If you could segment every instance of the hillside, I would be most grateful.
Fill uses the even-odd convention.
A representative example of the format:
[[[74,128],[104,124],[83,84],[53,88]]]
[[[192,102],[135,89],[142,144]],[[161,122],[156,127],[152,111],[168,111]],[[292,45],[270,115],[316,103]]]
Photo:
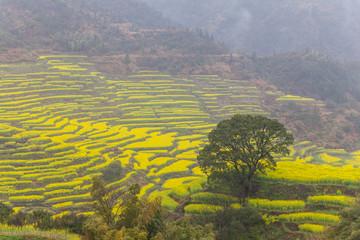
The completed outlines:
[[[0,42],[3,46],[0,56],[1,63],[25,61],[33,62],[35,58],[43,53],[58,53],[67,52],[90,55],[97,71],[112,74],[128,75],[144,69],[170,73],[176,76],[201,75],[217,75],[227,79],[241,79],[252,82],[257,88],[271,92],[282,91],[282,94],[299,96],[314,99],[316,105],[307,105],[295,104],[291,101],[275,102],[280,96],[267,94],[262,104],[266,112],[286,123],[298,140],[312,140],[317,145],[332,148],[343,148],[354,151],[358,146],[359,132],[359,113],[358,92],[356,87],[359,77],[355,63],[342,64],[314,51],[294,52],[263,57],[249,56],[242,54],[230,54],[227,47],[214,41],[209,35],[199,30],[167,27],[177,25],[141,1],[105,1],[100,6],[98,1],[62,1],[58,0],[48,1],[3,1],[0,6],[1,18],[0,31],[4,37]],[[292,6],[290,2],[285,1],[283,7]],[[255,2],[251,6],[259,10],[259,5]],[[302,4],[298,11],[305,9]],[[222,7],[230,7],[230,2]],[[195,2],[193,10],[197,10]]]
[[[132,53],[154,55],[160,55],[165,52],[173,54],[218,54],[227,52],[227,48],[211,40],[201,33],[184,29],[175,29],[176,24],[169,19],[163,18],[161,14],[140,1],[115,1],[111,0],[103,1],[99,5],[99,1],[64,1],[58,0],[48,1],[0,0],[0,33],[1,37],[0,48],[4,53],[10,49],[21,48],[28,50],[64,51],[83,52],[93,55],[119,54]],[[182,43],[176,42],[172,39],[183,39]]]
[[[236,112],[260,114],[267,114],[260,105],[262,97],[253,84],[248,81],[226,80],[214,75],[194,75],[187,78],[178,78],[152,71],[144,71],[134,75],[108,77],[97,71],[85,56],[54,56],[42,56],[34,63],[26,63],[2,65],[1,81],[2,85],[1,93],[2,99],[1,105],[2,115],[1,159],[3,182],[0,194],[3,200],[7,199],[16,206],[35,206],[40,204],[58,211],[64,211],[68,209],[86,211],[89,205],[90,196],[91,178],[100,175],[114,161],[119,161],[127,172],[126,176],[119,176],[107,183],[112,186],[121,186],[127,181],[135,181],[144,186],[141,194],[149,193],[156,189],[153,194],[166,194],[178,185],[164,183],[170,176],[192,181],[187,184],[195,183],[200,187],[204,180],[203,174],[196,165],[196,151],[206,140],[206,135],[215,125],[217,121]],[[164,207],[174,209],[179,203],[168,197]],[[238,105],[237,99],[243,99],[243,105]],[[158,188],[164,184],[164,188]]]
[[[262,226],[256,229],[250,224],[251,234],[268,239],[320,239],[327,227],[338,224],[341,210],[356,202],[360,173],[360,79],[359,62],[341,62],[312,49],[260,56],[256,54],[232,53],[226,45],[217,42],[204,30],[183,28],[142,1],[112,0],[0,0],[0,201],[14,209],[9,222],[17,225],[36,224],[28,228],[40,227],[38,219],[28,217],[43,213],[53,225],[53,220],[74,225],[73,233],[84,234],[85,225],[99,240],[116,238],[114,233],[124,234],[124,228],[116,229],[96,218],[84,223],[86,218],[95,214],[94,199],[91,194],[94,177],[99,177],[109,192],[117,194],[133,184],[139,184],[139,191],[129,198],[141,200],[145,210],[152,208],[151,201],[159,197],[158,204],[160,210],[159,221],[167,222],[167,228],[178,231],[171,221],[185,217],[188,227],[195,232],[201,232],[196,224],[214,223],[214,228],[206,227],[209,236],[230,240],[226,234],[237,237],[244,232],[240,224],[251,212],[233,218],[233,212],[241,212],[238,201],[224,185],[218,190],[208,183],[206,174],[200,169],[197,156],[208,141],[208,134],[219,122],[236,114],[262,115],[279,120],[294,135],[295,141],[288,156],[274,155],[277,167],[257,175],[254,180],[254,191],[248,202],[259,218]],[[192,9],[190,20],[202,27],[209,18],[215,18],[209,26],[215,32],[221,28],[226,38],[232,22],[243,30],[241,44],[251,41],[259,46],[269,45],[261,41],[266,38],[259,29],[268,27],[268,23],[274,24],[269,36],[274,33],[274,45],[282,41],[277,31],[284,23],[290,29],[285,31],[290,40],[280,48],[279,52],[294,48],[292,44],[305,48],[292,25],[300,26],[301,34],[309,34],[323,40],[305,13],[322,20],[327,15],[338,21],[342,14],[333,14],[333,7],[346,6],[339,3],[305,2],[280,0],[282,4],[241,1],[230,1],[220,4],[208,0],[209,8],[201,9],[206,1],[169,1],[169,8],[183,4],[182,10]],[[248,27],[236,21],[237,17],[245,19],[249,13],[253,9]],[[0,224],[0,233],[11,235],[13,230],[7,226]],[[320,44],[329,54],[338,43],[336,39],[331,46]],[[235,16],[228,8],[246,7]],[[256,17],[258,13],[268,18],[262,24]],[[222,218],[224,213],[223,209],[230,210],[230,219]],[[287,21],[292,8],[296,8],[292,20]],[[197,23],[197,13],[202,13],[204,18]],[[296,19],[303,15],[306,25]],[[228,232],[221,232],[223,226],[229,227]],[[271,15],[265,10],[276,8]],[[217,13],[211,11],[214,5],[218,8]],[[264,53],[269,50],[270,45],[263,48]],[[145,211],[140,214],[149,219]],[[137,202],[134,206],[139,215]]]
[[[207,135],[219,121],[237,113],[272,116],[282,117],[281,112],[274,111],[274,107],[285,110],[290,106],[297,109],[316,109],[320,112],[325,110],[323,103],[314,99],[288,95],[282,92],[259,88],[256,79],[230,79],[215,75],[192,75],[177,77],[155,71],[143,70],[128,76],[102,74],[86,56],[66,55],[45,55],[32,62],[1,65],[1,95],[0,108],[1,114],[0,161],[0,200],[11,202],[12,206],[32,209],[37,206],[45,207],[58,214],[73,210],[80,214],[92,214],[90,190],[92,176],[103,176],[108,187],[119,187],[136,182],[142,186],[139,196],[163,196],[162,207],[172,211],[183,211],[187,214],[207,214],[212,212],[214,203],[204,187],[206,178],[197,165],[196,156],[199,150],[207,141]],[[298,219],[304,211],[321,228],[338,221],[337,214],[339,207],[335,207],[333,212],[321,215],[322,207],[312,203],[322,191],[331,196],[341,191],[349,201],[353,201],[354,193],[347,185],[357,185],[359,152],[348,152],[342,149],[326,149],[315,145],[310,141],[298,141],[288,157],[277,157],[278,164],[276,172],[270,171],[267,176],[262,176],[257,180],[269,185],[256,194],[250,202],[260,210],[278,214],[281,222],[297,222],[297,228],[303,228],[304,220]],[[121,164],[123,170],[109,178],[105,176],[114,161]],[[276,190],[279,195],[267,193],[278,181],[291,186]],[[305,192],[289,195],[285,193],[292,186],[309,189]],[[329,197],[330,207],[348,203]],[[269,198],[277,201],[269,202],[257,199]],[[292,128],[291,122],[285,122],[286,127]],[[320,190],[315,187],[318,183],[322,184]]]
[[[315,1],[305,0],[286,0],[265,2],[261,0],[237,0],[222,2],[214,0],[206,1],[178,0],[146,0],[147,3],[162,12],[168,17],[188,27],[202,28],[210,33],[218,40],[226,43],[235,51],[241,51],[251,54],[255,52],[259,55],[278,53],[289,51],[303,50],[307,48],[317,50],[322,53],[334,57],[344,59],[360,59],[359,33],[360,18],[357,13],[360,8],[359,1],[331,1],[319,0]]]
[[[301,52],[290,52],[283,54],[270,56],[268,57],[253,58],[256,66],[255,71],[275,85],[281,90],[290,94],[299,95],[324,100],[331,100],[337,103],[343,103],[347,102],[346,92],[350,92],[351,88],[346,71],[342,67],[340,63],[333,60],[324,55],[321,55],[316,52],[303,51]]]

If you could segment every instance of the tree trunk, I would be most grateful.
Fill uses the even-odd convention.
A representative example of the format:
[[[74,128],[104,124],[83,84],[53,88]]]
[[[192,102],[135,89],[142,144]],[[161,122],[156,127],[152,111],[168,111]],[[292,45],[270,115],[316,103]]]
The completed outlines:
[[[249,175],[248,178],[248,184],[246,194],[245,198],[246,196],[246,198],[252,195],[253,185],[253,175]]]

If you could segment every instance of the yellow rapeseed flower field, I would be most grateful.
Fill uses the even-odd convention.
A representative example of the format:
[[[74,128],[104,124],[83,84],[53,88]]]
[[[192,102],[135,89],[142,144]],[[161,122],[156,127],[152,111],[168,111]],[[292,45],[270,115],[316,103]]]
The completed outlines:
[[[179,78],[153,71],[146,70],[130,76],[122,76],[112,79],[96,70],[94,64],[86,63],[86,56],[49,55],[39,57],[38,63],[29,63],[33,68],[33,72],[10,71],[12,64],[2,68],[0,98],[0,193],[5,201],[45,205],[60,214],[73,208],[82,211],[91,204],[90,192],[92,177],[102,176],[103,172],[112,162],[120,161],[126,174],[123,178],[108,182],[107,187],[120,188],[141,176],[143,186],[138,197],[162,197],[162,206],[173,211],[179,206],[178,200],[189,195],[196,204],[192,203],[185,208],[186,213],[212,212],[221,207],[209,205],[198,199],[207,195],[201,192],[207,179],[197,164],[196,157],[201,148],[207,141],[207,135],[220,120],[235,113],[267,115],[262,106],[264,92],[256,87],[251,81],[224,79],[216,75],[197,75]],[[359,154],[355,152],[348,158],[344,157],[347,153],[343,150],[335,150],[319,149],[310,142],[303,142],[293,148],[288,158],[278,158],[278,169],[263,177],[275,181],[284,181],[308,183],[318,183],[357,184],[360,174],[356,167],[359,163]],[[265,211],[298,211],[304,209],[304,201],[270,201],[266,199],[249,199],[250,203]],[[306,202],[318,204],[337,204],[345,207],[352,200],[341,196],[325,196],[310,196]],[[315,100],[292,96],[287,96],[277,99],[279,103],[285,101],[311,102]],[[311,222],[316,222],[322,216],[281,217],[291,219],[307,219]],[[270,92],[275,98],[284,94],[280,92]],[[302,231],[316,227],[303,225]],[[312,165],[310,160],[316,160],[320,165]],[[84,212],[85,216],[94,212]]]

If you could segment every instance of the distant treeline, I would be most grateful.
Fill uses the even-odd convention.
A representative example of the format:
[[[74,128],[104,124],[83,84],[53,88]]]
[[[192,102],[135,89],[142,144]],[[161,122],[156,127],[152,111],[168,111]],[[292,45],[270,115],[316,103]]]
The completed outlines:
[[[263,77],[268,79],[282,91],[291,94],[309,97],[321,100],[331,100],[337,103],[343,103],[347,102],[347,92],[351,92],[360,97],[359,93],[354,92],[349,81],[349,76],[340,63],[316,52],[307,50],[305,51],[288,53],[284,54],[274,55],[266,57],[256,57],[254,54],[252,57],[255,64],[255,71]]]

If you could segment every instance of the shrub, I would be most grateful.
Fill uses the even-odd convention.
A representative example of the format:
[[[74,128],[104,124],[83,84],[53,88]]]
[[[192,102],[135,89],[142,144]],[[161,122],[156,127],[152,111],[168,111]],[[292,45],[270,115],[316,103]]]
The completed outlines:
[[[217,211],[214,219],[215,226],[220,230],[217,235],[217,239],[222,240],[252,239],[260,239],[260,234],[263,229],[265,223],[261,215],[255,208],[251,207],[243,207],[238,209],[230,208],[225,208]]]
[[[123,171],[122,166],[120,161],[114,161],[110,163],[110,164],[100,171],[103,175],[102,176],[103,180],[108,183],[116,181],[122,178],[123,176]]]
[[[7,222],[10,216],[13,212],[13,209],[9,206],[1,202],[0,203],[0,223],[4,224],[5,223]]]

